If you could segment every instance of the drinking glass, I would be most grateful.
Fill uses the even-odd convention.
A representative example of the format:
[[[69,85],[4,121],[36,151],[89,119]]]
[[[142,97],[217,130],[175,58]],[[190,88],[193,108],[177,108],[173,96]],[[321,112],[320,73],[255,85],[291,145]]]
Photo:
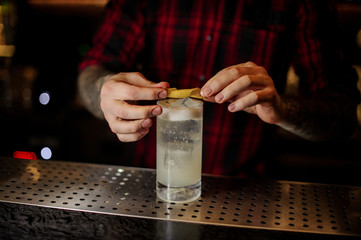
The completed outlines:
[[[184,98],[180,99],[173,99],[159,100],[158,103],[163,109],[162,114],[157,117],[157,160],[156,169],[157,177],[156,190],[159,198],[169,202],[188,202],[196,200],[201,195],[201,180],[202,158],[202,139],[203,117],[203,101],[190,98]]]

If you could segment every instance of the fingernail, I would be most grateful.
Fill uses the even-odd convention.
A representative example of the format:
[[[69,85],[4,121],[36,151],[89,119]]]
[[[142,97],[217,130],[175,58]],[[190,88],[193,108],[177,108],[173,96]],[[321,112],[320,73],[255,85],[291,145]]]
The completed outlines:
[[[234,111],[236,107],[235,104],[233,104],[233,103],[229,105],[228,108],[229,111],[232,112]]]
[[[164,90],[162,91],[158,94],[159,98],[163,98],[162,99],[167,97],[167,91]]]
[[[210,96],[210,95],[212,92],[211,88],[210,88],[207,86],[203,88],[201,92],[201,94],[203,97],[207,97]]]
[[[161,112],[162,112],[160,107],[157,107],[152,110],[152,114],[153,116],[157,116],[161,114]]]
[[[142,128],[150,128],[152,126],[152,122],[151,119],[145,119],[142,123],[142,125],[141,123]]]
[[[140,132],[142,134],[146,134],[149,130],[149,128],[144,128],[146,129],[141,129]]]
[[[224,98],[224,95],[221,93],[217,94],[217,96],[215,97],[215,101],[217,102],[221,102]]]

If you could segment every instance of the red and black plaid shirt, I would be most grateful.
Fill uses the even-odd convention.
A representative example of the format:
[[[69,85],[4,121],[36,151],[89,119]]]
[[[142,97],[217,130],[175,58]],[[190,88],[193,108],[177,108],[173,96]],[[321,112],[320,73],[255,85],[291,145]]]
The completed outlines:
[[[90,65],[102,65],[115,72],[136,71],[142,66],[141,72],[150,80],[155,82],[168,81],[171,87],[182,88],[200,87],[217,72],[228,66],[250,61],[265,67],[274,81],[278,91],[282,93],[288,68],[292,62],[303,82],[301,84],[304,94],[312,93],[326,86],[329,70],[334,68],[329,63],[338,58],[338,54],[333,47],[333,42],[328,39],[332,25],[330,7],[325,1],[303,0],[240,0],[153,0],[149,1],[125,0],[113,0],[108,5],[104,22],[95,36],[93,48],[89,51],[80,65],[80,70]],[[227,104],[205,103],[204,126],[203,173],[239,175],[256,167],[255,157],[260,145],[265,126],[257,116],[242,112],[232,113],[227,111]],[[152,127],[150,133],[138,143],[138,147],[134,155],[134,166],[155,167],[156,152],[155,141],[155,127]]]

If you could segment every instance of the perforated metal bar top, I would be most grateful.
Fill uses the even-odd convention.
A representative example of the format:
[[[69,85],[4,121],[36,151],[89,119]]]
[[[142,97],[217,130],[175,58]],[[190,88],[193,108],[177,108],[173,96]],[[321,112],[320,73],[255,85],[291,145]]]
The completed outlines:
[[[162,220],[188,222],[237,227],[268,229],[272,230],[352,236],[361,236],[361,187],[279,181],[206,176],[202,176],[202,196],[194,202],[184,203],[165,202],[158,199],[155,190],[156,172],[151,169],[145,169],[59,161],[27,160],[0,158],[0,201],[4,202],[97,213]]]

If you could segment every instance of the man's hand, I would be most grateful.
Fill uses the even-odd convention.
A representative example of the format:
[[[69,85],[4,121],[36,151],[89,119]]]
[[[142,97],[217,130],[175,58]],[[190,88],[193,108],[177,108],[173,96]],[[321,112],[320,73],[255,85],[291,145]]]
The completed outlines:
[[[135,101],[144,100],[152,100],[163,99],[167,97],[167,92],[165,88],[169,88],[169,84],[165,82],[154,83],[146,79],[142,74],[135,72],[131,73],[121,73],[109,76],[107,78],[101,88],[100,95],[100,107],[112,131],[117,134],[120,141],[127,142],[137,141],[146,135],[152,125],[151,117],[160,115],[162,111],[161,107],[157,105],[136,105]]]
[[[252,62],[247,62],[247,63],[231,66],[224,69],[219,72],[204,85],[201,90],[201,94],[206,100],[218,103],[231,102],[231,103],[228,107],[228,111],[235,112],[243,110],[257,115],[265,122],[272,124],[277,124],[281,122],[284,114],[284,106],[271,78],[263,67],[259,66]]]

